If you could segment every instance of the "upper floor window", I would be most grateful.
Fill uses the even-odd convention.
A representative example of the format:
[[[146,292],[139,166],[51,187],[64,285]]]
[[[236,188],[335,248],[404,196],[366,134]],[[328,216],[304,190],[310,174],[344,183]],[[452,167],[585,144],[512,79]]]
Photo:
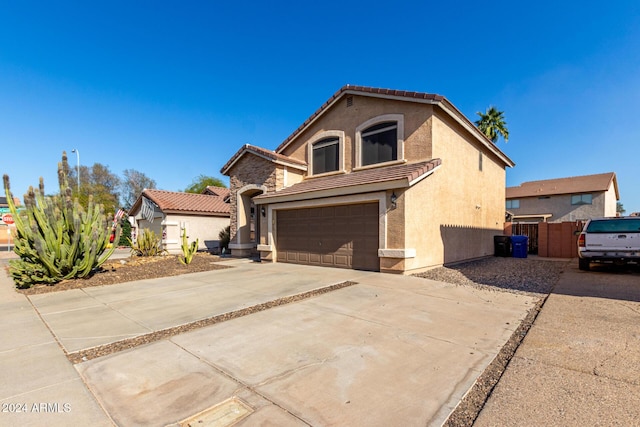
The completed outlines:
[[[579,194],[577,195],[572,195],[571,198],[571,204],[574,205],[579,205],[592,204],[592,195],[590,194]]]
[[[398,114],[391,114],[381,116],[371,119],[356,128],[356,149],[357,161],[356,166],[359,167],[395,161],[403,159],[403,137],[404,129],[403,116]]]
[[[391,161],[398,159],[397,154],[397,122],[386,122],[370,127],[361,133],[362,143],[361,147],[362,151],[362,166]]]
[[[308,143],[308,162],[310,166],[311,175],[315,175],[343,171],[344,169],[343,151],[344,131],[331,130],[321,132],[313,137]]]
[[[312,166],[313,168],[312,173],[315,175],[339,170],[339,139],[332,137],[324,139],[312,144]]]
[[[511,200],[506,200],[506,209],[518,209],[520,206],[520,201],[517,199],[513,199]]]

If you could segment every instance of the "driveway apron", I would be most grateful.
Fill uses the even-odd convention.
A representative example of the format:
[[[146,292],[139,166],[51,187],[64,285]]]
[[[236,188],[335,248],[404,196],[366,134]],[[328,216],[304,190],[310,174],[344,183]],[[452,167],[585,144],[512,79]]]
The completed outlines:
[[[10,338],[16,348],[47,348],[46,361],[57,359],[60,366],[43,367],[38,376],[56,384],[68,379],[55,377],[65,372],[80,385],[98,422],[85,424],[99,425],[106,420],[120,426],[165,426],[188,420],[201,425],[348,425],[441,425],[536,302],[533,297],[452,285],[413,277],[285,264],[264,264],[231,260],[232,268],[168,278],[31,296],[34,311],[25,297],[17,296],[43,337],[31,343],[16,335]],[[149,334],[344,282],[357,282],[351,286],[182,333],[72,365],[65,357],[62,349],[70,353]],[[15,384],[5,386],[4,400],[30,391],[22,390]],[[20,372],[20,363],[9,356],[5,359]],[[40,414],[39,422],[48,421],[48,414]],[[28,416],[16,419],[29,426]],[[58,392],[56,402],[69,396]],[[5,414],[0,414],[0,424],[4,424]]]

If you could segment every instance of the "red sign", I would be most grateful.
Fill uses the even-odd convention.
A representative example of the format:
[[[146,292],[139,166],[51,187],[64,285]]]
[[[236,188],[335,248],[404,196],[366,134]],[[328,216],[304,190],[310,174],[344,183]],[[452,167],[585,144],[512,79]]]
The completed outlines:
[[[2,215],[2,221],[7,224],[14,224],[14,222],[13,218],[11,214],[7,213]]]

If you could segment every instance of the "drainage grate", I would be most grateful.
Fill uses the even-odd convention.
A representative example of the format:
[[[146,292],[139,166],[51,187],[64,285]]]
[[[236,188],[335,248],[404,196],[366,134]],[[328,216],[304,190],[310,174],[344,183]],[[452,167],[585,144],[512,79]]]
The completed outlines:
[[[252,408],[238,398],[234,397],[222,402],[195,415],[179,423],[179,427],[223,427],[230,426],[247,417],[253,412]]]

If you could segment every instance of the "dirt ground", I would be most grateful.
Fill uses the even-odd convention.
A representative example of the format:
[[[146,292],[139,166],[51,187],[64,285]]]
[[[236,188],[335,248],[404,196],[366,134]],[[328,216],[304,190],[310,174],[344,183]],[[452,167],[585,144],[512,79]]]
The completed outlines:
[[[108,285],[139,280],[171,276],[226,268],[228,267],[216,263],[222,260],[219,256],[203,253],[197,253],[189,265],[182,264],[177,255],[168,255],[153,257],[135,257],[122,259],[108,260],[90,278],[65,280],[54,285],[45,285],[35,286],[28,289],[15,289],[19,292],[29,295],[96,286]]]

